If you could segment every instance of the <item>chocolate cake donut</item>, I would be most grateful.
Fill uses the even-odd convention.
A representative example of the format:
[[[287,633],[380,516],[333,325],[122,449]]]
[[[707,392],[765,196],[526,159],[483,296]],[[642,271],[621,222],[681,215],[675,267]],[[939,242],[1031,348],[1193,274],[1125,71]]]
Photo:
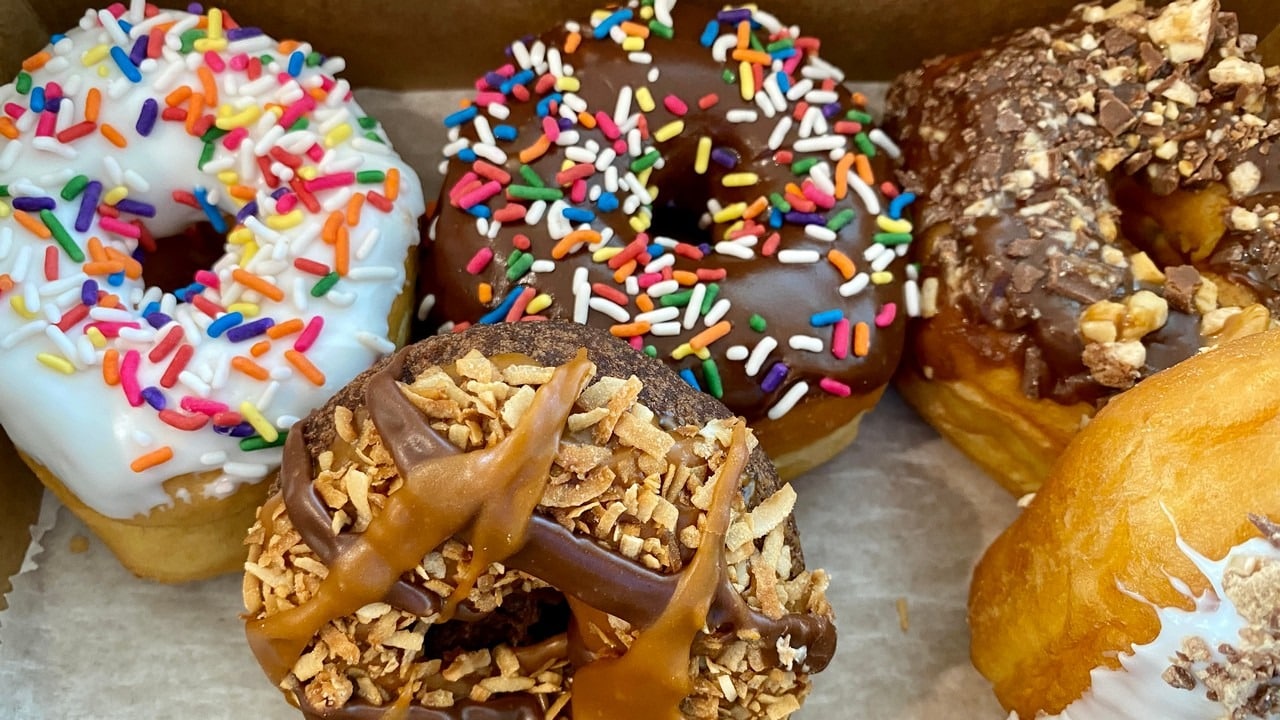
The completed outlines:
[[[478,79],[473,99],[444,121],[451,129],[440,209],[423,259],[422,283],[432,324],[455,330],[470,324],[552,317],[600,326],[667,363],[687,380],[747,418],[784,479],[823,462],[853,440],[859,419],[879,398],[899,360],[906,317],[918,307],[905,258],[912,224],[903,216],[912,196],[898,193],[890,169],[899,150],[868,113],[865,98],[842,87],[843,73],[819,57],[819,42],[756,8],[665,2],[630,4],[510,45],[506,63]]]
[[[480,327],[413,345],[363,375],[289,433],[279,494],[267,503],[251,533],[245,590],[249,642],[266,672],[309,717],[448,719],[787,717],[809,689],[809,674],[824,669],[836,647],[824,572],[806,570],[790,512],[796,494],[780,482],[743,423],[662,367],[597,330],[550,321]]]
[[[1162,9],[1124,0],[1111,6],[1079,5],[1063,23],[1018,33],[978,52],[936,60],[898,80],[889,95],[892,124],[903,144],[906,187],[916,190],[923,319],[913,325],[900,387],[924,416],[1014,492],[1033,492],[1067,442],[1107,399],[1142,379],[1218,343],[1269,328],[1280,305],[1280,159],[1273,151],[1280,134],[1280,71],[1259,64],[1253,36],[1239,32],[1234,14],[1219,11],[1217,0],[1179,0]]]

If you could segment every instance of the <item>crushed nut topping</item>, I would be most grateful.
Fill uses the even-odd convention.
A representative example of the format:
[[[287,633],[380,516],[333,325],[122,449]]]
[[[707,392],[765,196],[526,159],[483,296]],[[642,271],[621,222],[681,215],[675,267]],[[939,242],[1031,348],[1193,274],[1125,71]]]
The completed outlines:
[[[382,707],[395,701],[404,687],[412,688],[415,703],[440,709],[505,695],[533,696],[547,719],[561,718],[571,695],[573,669],[564,651],[548,652],[512,645],[528,634],[543,603],[562,604],[557,592],[533,576],[495,563],[478,579],[466,600],[467,613],[480,619],[462,630],[434,615],[421,617],[381,601],[326,624],[281,686],[318,710],[341,709],[353,703]],[[728,420],[662,430],[653,411],[638,401],[642,385],[637,378],[596,377],[580,395],[557,453],[539,512],[569,530],[664,575],[678,573],[691,556],[705,517],[713,473],[724,459],[733,430]],[[554,368],[496,362],[474,351],[450,366],[428,368],[400,389],[437,431],[464,452],[491,447],[509,434],[525,412],[537,387],[548,381]],[[693,648],[697,664],[694,690],[681,708],[686,717],[702,720],[741,716],[783,718],[798,708],[809,689],[804,647],[763,648],[757,633],[701,633]],[[802,612],[830,618],[825,572],[802,570],[785,532],[796,495],[788,485],[750,509],[737,497],[724,550],[730,583],[751,608],[771,618]],[[338,406],[333,413],[336,445],[316,458],[313,487],[331,514],[334,532],[352,533],[366,530],[403,481],[373,423],[362,410]],[[280,502],[266,506],[249,535],[243,602],[250,617],[270,616],[309,601],[328,570],[303,540]],[[472,553],[468,544],[453,538],[427,555],[413,573],[413,585],[443,600],[452,594]],[[629,645],[639,632],[615,617],[609,622],[618,639]],[[498,627],[498,638],[489,638],[479,627],[489,621]]]

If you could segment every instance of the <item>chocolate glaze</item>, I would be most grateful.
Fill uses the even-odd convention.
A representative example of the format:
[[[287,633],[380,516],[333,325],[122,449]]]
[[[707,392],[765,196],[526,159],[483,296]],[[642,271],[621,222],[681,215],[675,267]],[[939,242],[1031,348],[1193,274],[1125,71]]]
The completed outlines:
[[[901,281],[906,261],[898,259],[890,267],[896,280],[844,299],[836,292],[843,279],[825,259],[813,265],[784,265],[771,256],[742,260],[710,253],[702,262],[678,257],[674,269],[692,271],[700,267],[723,267],[729,273],[718,294],[734,303],[726,318],[734,325],[730,335],[709,347],[723,381],[723,402],[749,422],[767,448],[772,446],[767,410],[800,378],[809,382],[811,397],[825,396],[817,381],[829,376],[849,385],[855,394],[868,393],[886,384],[899,361],[905,327]],[[620,87],[649,87],[658,107],[645,115],[652,130],[680,118],[686,126],[682,135],[664,143],[649,142],[662,152],[666,166],[654,172],[649,184],[660,188],[654,213],[659,219],[703,214],[709,197],[722,203],[749,202],[798,180],[788,166],[775,161],[767,143],[778,119],[762,117],[755,123],[730,124],[724,119],[727,108],[759,109],[740,98],[737,85],[726,84],[720,76],[727,66],[737,73],[737,62],[717,63],[697,39],[718,6],[683,1],[675,8],[675,38],[648,40],[653,66],[633,63],[615,42],[586,39],[564,62],[572,64],[591,112],[612,113]],[[431,323],[476,321],[519,285],[506,279],[507,259],[515,234],[527,235],[537,258],[550,258],[554,244],[545,225],[505,224],[491,242],[477,233],[475,217],[449,204],[449,191],[470,169],[469,162],[450,161],[433,241],[424,242],[421,289],[436,296]],[[848,208],[858,213],[833,244],[806,237],[801,225],[783,225],[781,249],[842,250],[866,271],[863,254],[877,230],[876,219],[851,192],[827,216]],[[572,281],[575,267],[588,267],[590,280],[621,289],[607,265],[591,262],[589,250],[582,250],[558,262],[554,272],[527,275],[520,282],[552,295],[554,302],[543,314],[551,318],[572,319]],[[829,351],[832,329],[811,327],[810,315],[837,307],[854,323],[866,321],[871,329],[871,354],[839,360]],[[740,159],[733,172],[755,172],[762,180],[752,188],[724,188],[719,180],[728,171],[713,162],[706,176],[692,172],[698,139],[705,136]],[[753,347],[764,335],[748,328],[752,313],[761,313],[779,344],[758,376],[747,376],[743,362],[726,360],[724,353],[732,344]],[[504,168],[519,181],[517,152],[540,134],[535,95],[531,102],[511,104],[511,116],[502,122],[520,128],[520,140],[503,146],[511,154]],[[703,379],[702,362],[693,356],[674,361],[669,353],[705,327],[699,321],[693,330],[670,337],[643,336],[675,371],[686,367]],[[614,245],[629,243],[636,235],[622,210],[596,216],[594,228],[611,227],[617,234]],[[530,166],[549,183],[560,169],[564,153],[552,151]],[[769,393],[760,388],[767,369],[779,360],[791,367],[786,381]],[[794,333],[821,337],[829,348],[817,353],[789,348],[788,340]],[[464,269],[479,249],[493,248],[496,259],[477,277]],[[898,303],[898,319],[883,329],[875,326],[876,311],[889,302]],[[711,238],[693,228],[660,233],[697,245]],[[667,111],[661,100],[670,93],[690,105],[683,119]],[[871,160],[878,183],[892,178],[884,152]],[[548,47],[563,48],[566,32],[559,28],[540,37]],[[481,305],[475,294],[479,282],[492,284],[494,301]],[[700,110],[695,100],[710,93],[718,94],[721,102],[707,111]],[[588,323],[607,330],[614,321],[592,310]],[[599,131],[576,127],[584,138],[611,145]],[[661,70],[657,83],[646,80],[652,66]],[[850,107],[848,92],[840,89],[842,111]],[[783,147],[788,149],[798,136],[794,128]],[[715,227],[717,241],[729,225]],[[475,139],[468,123],[462,135]],[[625,161],[615,163],[625,175]]]
[[[671,607],[682,575],[666,576],[649,570],[585,538],[578,537],[546,517],[535,513],[530,519],[524,544],[502,562],[540,579],[600,611],[614,615],[644,629],[659,621],[665,608]],[[467,344],[456,337],[444,337],[403,350],[354,382],[355,396],[364,395],[360,408],[368,412],[401,472],[458,453],[457,448],[434,432],[397,386],[397,381],[410,379],[428,365],[424,356],[458,357]],[[738,631],[759,632],[765,658],[776,662],[775,643],[787,635],[793,647],[807,646],[806,667],[814,673],[827,666],[835,650],[835,629],[826,618],[793,613],[775,621],[751,609],[723,576],[708,603],[707,626],[722,632]],[[343,395],[312,416],[287,441],[281,475],[281,492],[289,516],[304,541],[327,565],[358,536],[333,536],[329,512],[313,489],[313,455],[304,436],[332,417],[332,407]],[[545,340],[561,335],[599,341],[608,337],[569,324],[549,323],[536,327],[525,325],[498,326],[468,331],[482,348],[528,349],[535,357],[546,354]],[[404,575],[386,595],[385,601],[413,614],[428,615],[442,608],[442,599],[413,585],[411,573]],[[602,371],[622,357],[629,365],[654,363],[609,340],[603,352],[591,355]],[[382,717],[368,714],[345,714],[347,707],[362,713],[385,711],[353,701],[341,711],[331,711],[323,717]],[[419,715],[415,706],[409,718],[467,720],[470,715]],[[672,377],[676,384],[653,388],[650,392],[673,388],[705,401]],[[458,619],[480,622],[484,618],[470,611],[458,614]],[[451,346],[435,353],[422,353],[422,346]],[[519,714],[501,714],[476,718],[524,718]],[[470,542],[472,527],[468,526],[457,536]],[[513,706],[512,713],[539,707],[532,697],[533,706]],[[541,336],[542,344],[524,343],[535,332]],[[758,452],[747,466],[749,472],[759,463]],[[771,493],[777,479],[764,477]],[[639,368],[638,375],[653,373],[652,368]],[[541,657],[555,650],[533,651]],[[331,429],[321,435],[332,441]]]
[[[1280,186],[1280,156],[1272,150],[1280,132],[1280,95],[1275,78],[1255,90],[1260,99],[1246,103],[1263,128],[1246,128],[1239,120],[1246,92],[1213,83],[1209,76],[1225,51],[1256,61],[1251,38],[1239,34],[1234,14],[1218,12],[1204,60],[1176,64],[1167,60],[1147,33],[1159,7],[1111,19],[1085,16],[1102,12],[1095,6],[1079,6],[1064,23],[1014,34],[981,51],[935,60],[896,81],[889,98],[890,124],[901,139],[905,162],[904,184],[920,194],[917,255],[925,276],[939,279],[938,317],[919,322],[914,362],[931,367],[934,377],[951,378],[949,364],[920,339],[929,332],[962,337],[991,363],[1022,368],[1026,394],[1062,402],[1099,401],[1117,391],[1096,382],[1082,360],[1083,342],[1078,331],[1080,313],[1097,299],[1120,300],[1140,289],[1162,291],[1136,282],[1130,269],[1107,264],[1101,253],[1110,245],[1129,255],[1144,249],[1163,267],[1193,260],[1161,249],[1158,240],[1176,241],[1180,228],[1149,221],[1143,206],[1158,207],[1164,197],[1221,184],[1242,162],[1253,162],[1263,174],[1258,186],[1232,199],[1245,209],[1276,208]],[[1280,309],[1280,232],[1273,226],[1254,231],[1233,228],[1228,219],[1226,233],[1212,256],[1194,261],[1198,268],[1250,288],[1274,313]],[[1142,339],[1148,350],[1144,377],[1193,355],[1205,342],[1199,333],[1199,315],[1171,307],[1168,324]],[[1194,90],[1196,104],[1178,104],[1179,115],[1157,128],[1142,121],[1155,102],[1169,103],[1163,93],[1180,81]],[[1162,160],[1147,144],[1157,132],[1180,143],[1178,155]],[[1126,67],[1130,73],[1114,84],[1101,77],[1107,68]]]

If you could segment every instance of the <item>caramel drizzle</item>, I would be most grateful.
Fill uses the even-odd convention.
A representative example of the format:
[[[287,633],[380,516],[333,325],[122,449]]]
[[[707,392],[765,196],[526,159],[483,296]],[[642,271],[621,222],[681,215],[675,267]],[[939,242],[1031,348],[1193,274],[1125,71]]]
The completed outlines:
[[[694,634],[705,627],[717,630],[744,631],[759,635],[766,657],[776,658],[775,644],[783,637],[791,637],[793,647],[808,647],[807,668],[814,673],[825,668],[835,651],[835,629],[825,618],[793,613],[775,621],[749,607],[720,568],[724,553],[715,552],[713,582],[704,595],[693,594],[686,576],[691,566],[675,577],[656,573],[574,534],[530,508],[523,518],[523,537],[511,534],[515,548],[509,556],[491,558],[540,579],[568,594],[576,622],[591,616],[613,615],[649,632],[659,624],[678,625],[670,616],[672,606],[689,605],[685,595],[708,598]],[[442,473],[431,464],[448,457],[469,458],[433,430],[396,384],[404,369],[403,352],[367,382],[366,408],[401,474],[409,479],[409,467],[438,478]],[[333,533],[327,508],[312,484],[311,459],[300,432],[289,434],[282,471],[282,494],[289,515],[304,542],[331,568],[360,538]],[[536,697],[524,695],[494,699],[484,705],[459,704],[453,708],[436,710],[414,705],[408,714],[412,720],[520,720],[542,716]],[[415,615],[428,616],[444,609],[440,598],[400,578],[387,587],[381,599]],[[374,718],[383,709],[351,702],[341,710],[325,717]],[[748,453],[741,444],[742,463],[731,480],[720,473],[716,493],[719,498],[721,486],[737,489]],[[475,545],[474,522],[465,522],[453,535]],[[455,602],[459,618],[470,622],[483,616]],[[545,444],[554,457],[563,418]],[[576,626],[570,633],[570,650],[583,651],[575,636]],[[701,547],[723,547],[724,530],[717,541],[699,543]],[[472,485],[469,494],[487,495],[481,487]],[[589,621],[588,625],[607,627],[607,620]],[[689,650],[682,653],[686,675]],[[650,703],[654,696],[646,693],[643,702]],[[604,653],[588,653],[593,661]],[[415,565],[431,548],[419,554]],[[297,653],[305,650],[309,635]],[[525,417],[533,417],[533,406]]]
[[[499,444],[478,452],[423,458],[419,452],[425,448],[410,438],[402,450],[392,450],[404,485],[389,497],[378,519],[328,563],[329,572],[310,601],[247,625],[250,646],[269,676],[278,684],[283,681],[320,629],[330,621],[351,614],[367,604],[382,600],[403,574],[415,569],[425,555],[468,526],[477,541],[463,580],[442,609],[447,617],[489,563],[511,555],[524,541],[527,524],[544,492],[563,428],[577,398],[587,382],[591,368],[584,350],[571,362],[557,369],[550,381],[537,391],[524,420]],[[406,434],[402,413],[379,413],[376,401],[371,407],[375,423],[388,439]],[[379,389],[371,382],[369,392]]]
[[[745,425],[740,422],[735,426],[727,456],[714,477],[713,501],[694,557],[681,572],[673,596],[654,624],[643,629],[621,657],[603,657],[576,669],[572,682],[573,720],[681,720],[680,704],[693,690],[690,662],[694,640],[706,624],[709,612],[725,573],[723,548],[733,499],[740,486],[740,477],[748,459]]]
[[[383,714],[383,720],[408,720],[409,714],[414,696],[408,685],[402,689],[394,702],[388,706]]]

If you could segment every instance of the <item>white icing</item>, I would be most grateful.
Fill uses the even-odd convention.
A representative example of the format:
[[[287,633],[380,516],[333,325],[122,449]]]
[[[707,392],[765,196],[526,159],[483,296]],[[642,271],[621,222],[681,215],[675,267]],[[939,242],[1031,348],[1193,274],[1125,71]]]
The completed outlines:
[[[1222,704],[1208,699],[1202,683],[1192,690],[1175,688],[1161,677],[1186,638],[1201,637],[1210,649],[1215,662],[1226,662],[1217,648],[1223,644],[1240,646],[1240,631],[1248,625],[1223,590],[1223,579],[1227,568],[1237,559],[1255,557],[1280,562],[1280,551],[1266,539],[1255,538],[1235,547],[1220,561],[1212,561],[1195,551],[1178,538],[1178,546],[1209,581],[1211,588],[1199,597],[1193,597],[1185,585],[1175,580],[1175,586],[1195,602],[1194,611],[1153,606],[1160,620],[1160,632],[1151,643],[1134,647],[1132,653],[1119,656],[1120,669],[1099,667],[1092,670],[1090,688],[1058,715],[1038,715],[1046,720],[1128,720],[1139,717],[1158,718],[1162,720],[1218,720],[1226,715]]]
[[[326,375],[323,387],[314,386],[283,359],[298,335],[273,341],[270,351],[254,360],[273,372],[278,382],[262,383],[228,368],[232,355],[245,355],[262,336],[239,343],[208,337],[209,316],[167,294],[161,302],[195,350],[177,385],[163,391],[170,408],[176,410],[183,395],[207,396],[237,409],[242,401],[269,400],[268,419],[302,417],[387,351],[387,314],[403,285],[406,250],[417,241],[417,219],[425,209],[415,173],[385,146],[367,139],[354,119],[364,114],[354,102],[322,101],[308,116],[312,127],[333,131],[350,122],[351,136],[327,148],[324,131],[284,132],[269,109],[248,126],[249,136],[235,153],[215,141],[216,152],[204,172],[196,169],[203,145],[180,123],[158,119],[149,138],[134,130],[145,99],[155,98],[163,112],[166,93],[180,86],[202,87],[195,69],[203,63],[203,53],[179,54],[179,34],[199,20],[186,12],[164,11],[157,18],[124,17],[136,23],[123,50],[160,22],[177,21],[158,62],[143,61],[141,83],[131,83],[109,55],[86,67],[84,54],[111,40],[121,27],[103,28],[92,11],[49,52],[70,62],[50,63],[32,73],[35,88],[54,80],[64,88],[67,123],[81,122],[91,87],[103,93],[99,124],[109,123],[128,139],[129,147],[120,151],[97,132],[68,144],[33,142],[36,115],[29,110],[14,124],[25,131],[13,142],[0,136],[0,182],[13,193],[55,198],[54,214],[86,255],[89,236],[130,254],[137,242],[102,230],[96,219],[86,233],[73,229],[81,202],[61,200],[58,192],[69,177],[83,174],[106,185],[126,184],[129,198],[155,205],[158,216],[144,221],[157,238],[173,234],[204,218],[203,213],[173,202],[172,191],[205,187],[223,213],[234,215],[241,208],[212,170],[239,172],[238,183],[258,189],[259,216],[265,221],[274,207],[252,152],[282,145],[304,150],[316,141],[326,150],[319,171],[399,169],[401,192],[390,214],[365,205],[359,224],[351,229],[351,271],[364,280],[341,279],[328,297],[312,298],[308,292],[318,279],[292,267],[296,254],[333,266],[334,249],[317,238],[327,213],[312,218],[299,202],[305,220],[291,229],[274,230],[251,222],[260,248],[249,266],[284,290],[284,300],[273,302],[231,280],[242,245],[215,264],[222,288],[203,293],[214,302],[254,301],[261,309],[251,320],[324,317],[325,327],[306,356]],[[208,426],[190,433],[163,423],[151,406],[131,407],[120,387],[106,386],[102,373],[103,351],[62,342],[83,336],[84,321],[65,334],[44,332],[44,319],[26,320],[9,304],[12,297],[25,297],[38,318],[57,318],[78,300],[83,277],[46,284],[43,262],[48,240],[42,240],[0,211],[0,273],[8,273],[17,285],[0,298],[0,422],[20,448],[51,470],[88,506],[109,517],[128,518],[172,502],[162,489],[164,480],[187,473],[210,471],[209,495],[224,496],[242,484],[259,481],[280,462],[280,449],[242,452],[238,439],[217,434]],[[221,106],[208,111],[228,115],[303,96],[304,88],[319,87],[323,70],[341,67],[339,62],[303,68],[298,79],[282,86],[275,77],[289,65],[269,37],[231,42],[219,55],[225,62],[238,53],[270,52],[280,59],[264,66],[261,80],[253,82],[230,67],[215,76]],[[154,364],[145,356],[173,324],[154,332],[144,321],[141,330],[121,333],[107,347],[141,352],[141,387],[158,386],[173,354]],[[139,280],[112,286],[98,276],[101,289],[117,294],[134,319],[159,293]],[[175,457],[139,474],[129,465],[146,451],[168,445]],[[37,362],[38,353],[60,355],[77,367],[67,376]],[[11,101],[26,108],[30,100],[11,83],[0,88],[0,107]],[[315,191],[320,204],[341,193],[384,189],[381,184]],[[59,251],[59,274],[64,280],[80,273],[80,264]],[[94,308],[95,318],[119,320],[120,314]],[[347,84],[339,82],[334,92],[345,94]],[[5,211],[14,198],[0,198]]]

